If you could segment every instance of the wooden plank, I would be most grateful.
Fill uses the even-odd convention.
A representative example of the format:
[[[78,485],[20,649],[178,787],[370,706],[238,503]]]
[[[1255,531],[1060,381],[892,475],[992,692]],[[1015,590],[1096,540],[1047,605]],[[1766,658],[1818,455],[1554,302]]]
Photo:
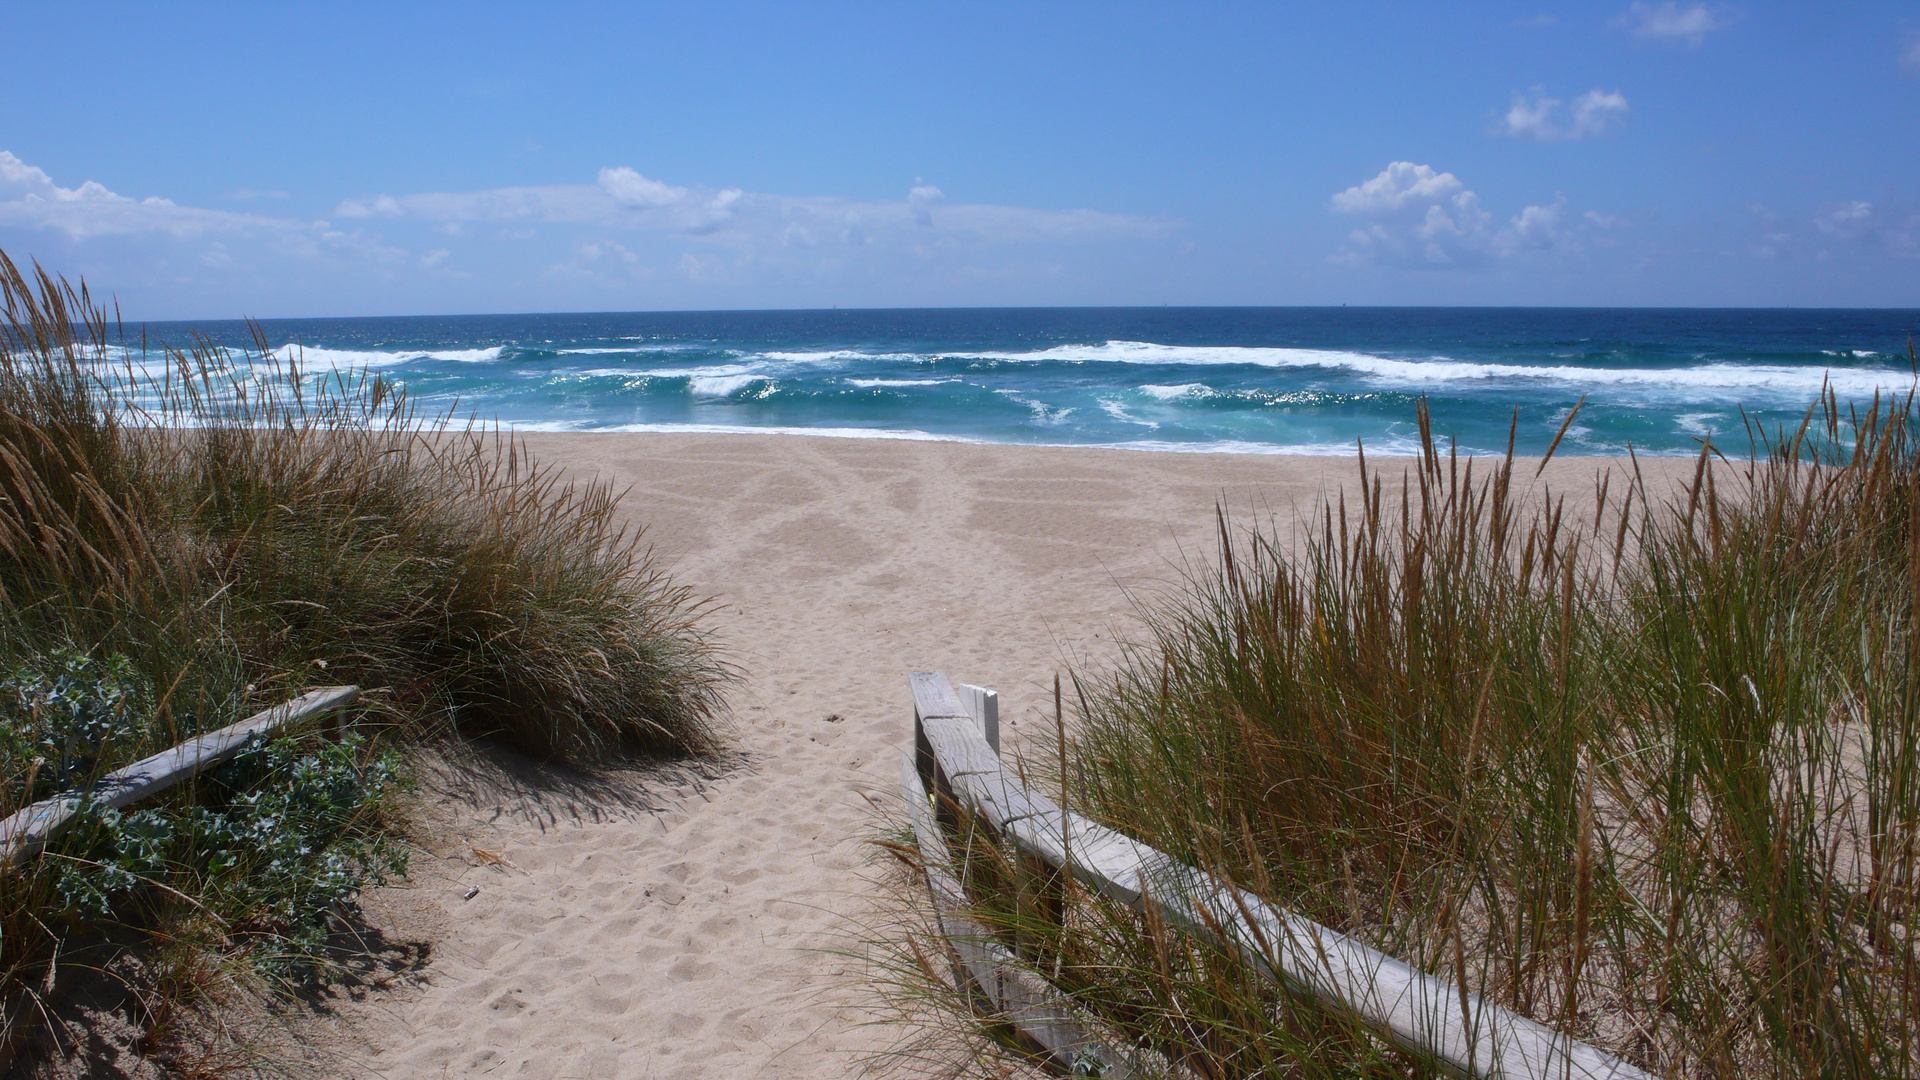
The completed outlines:
[[[1159,853],[1127,836],[1075,814],[1070,814],[1071,859],[1075,877],[1126,903],[1138,905],[1140,894],[1137,883],[1149,857]]]
[[[1129,1080],[1134,1077],[1170,1075],[1173,1071],[1152,1054],[1118,1051],[1073,999],[1024,964],[979,923],[965,916],[965,895],[949,868],[948,848],[935,823],[928,794],[911,754],[903,754],[902,785],[935,908],[936,926],[962,968],[962,973],[991,1004],[993,1011],[1019,1029],[1061,1067],[1081,1075],[1089,1062],[1098,1067],[1100,1076]]]
[[[1138,872],[1146,853],[1152,850],[1118,833],[1078,815],[1067,815],[1073,842],[1071,857],[1061,835],[1062,811],[1051,799],[1022,785],[985,743],[984,737],[968,723],[938,718],[921,723],[930,751],[938,761],[941,773],[966,796],[966,800],[996,828],[1010,833],[1018,843],[1055,866],[1069,866],[1078,880],[1128,903],[1139,902]]]
[[[944,774],[996,828],[1012,832],[1021,843],[1057,867],[1071,862],[1077,877],[1088,878],[1087,870],[1109,878],[1088,883],[1133,902],[1139,896],[1134,881],[1144,851],[1150,851],[1129,838],[1077,815],[1067,815],[1074,841],[1071,860],[1061,836],[1061,810],[1051,799],[1022,785],[969,723],[937,718],[921,725]]]
[[[1002,765],[976,725],[943,719],[923,721],[926,749],[959,796],[1027,851],[1107,894],[1135,906],[1151,902],[1185,930],[1216,938],[1267,969],[1272,976],[1354,1015],[1397,1043],[1463,1074],[1497,1080],[1652,1080],[1650,1074],[1550,1028],[1469,994],[1464,998],[1450,981],[1429,975],[1360,942],[1231,887],[1160,852],[1077,815],[1063,816],[1051,800],[1026,788]],[[930,706],[945,682],[927,682]]]
[[[1051,818],[1057,836],[1060,811],[1057,806],[1043,795],[1024,787],[1010,769],[962,774],[953,781],[997,829],[1008,830],[1032,818]]]
[[[1248,957],[1331,1004],[1346,1007],[1402,1045],[1426,1053],[1460,1073],[1479,1076],[1561,1080],[1568,1077],[1651,1080],[1650,1074],[1534,1021],[1467,993],[1463,1011],[1460,990],[1450,982],[1427,974],[1347,936],[1265,903],[1255,896],[1163,856],[1146,868],[1151,894],[1174,923],[1224,939]]]
[[[359,687],[343,686],[315,690],[229,726],[189,740],[101,777],[87,792],[64,793],[22,809],[0,823],[0,858],[20,859],[36,851],[65,830],[87,797],[116,809],[165,792],[236,753],[251,736],[306,718],[321,715],[349,704],[357,697]]]
[[[922,720],[938,717],[969,717],[968,713],[945,674],[941,672],[916,672],[909,677],[915,704],[916,716]]]
[[[967,716],[966,711],[945,674],[940,672],[916,672],[909,676],[910,689],[914,699],[914,726],[917,763],[920,773],[932,790],[944,799],[952,798],[952,793],[931,746],[927,741],[924,725],[928,719]]]
[[[1001,748],[999,725],[999,695],[994,691],[982,687],[961,683],[956,690],[966,709],[980,727],[986,741],[997,755]]]
[[[920,725],[936,753],[941,770],[952,780],[972,774],[997,775],[1005,770],[1000,757],[991,750],[970,717],[928,717],[921,720]]]

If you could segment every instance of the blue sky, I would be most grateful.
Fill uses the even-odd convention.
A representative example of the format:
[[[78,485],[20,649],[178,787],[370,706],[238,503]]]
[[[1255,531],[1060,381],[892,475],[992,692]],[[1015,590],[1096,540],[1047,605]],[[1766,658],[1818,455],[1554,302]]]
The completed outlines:
[[[0,250],[88,280],[140,319],[763,307],[1136,304],[1483,304],[1920,306],[1920,5],[1626,2],[1590,4],[873,4],[129,6],[13,3],[0,7],[0,99]]]

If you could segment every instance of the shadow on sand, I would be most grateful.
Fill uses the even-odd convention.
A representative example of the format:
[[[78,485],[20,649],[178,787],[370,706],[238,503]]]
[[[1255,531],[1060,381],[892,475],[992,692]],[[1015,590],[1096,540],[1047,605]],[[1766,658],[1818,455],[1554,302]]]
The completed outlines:
[[[444,742],[420,758],[416,771],[423,794],[466,808],[483,822],[517,817],[545,831],[563,824],[577,825],[636,820],[669,811],[693,796],[705,799],[711,784],[752,765],[748,754],[726,751],[707,757],[662,758],[654,754],[617,758],[592,770],[575,767],[562,762],[536,760],[500,741],[485,738]]]

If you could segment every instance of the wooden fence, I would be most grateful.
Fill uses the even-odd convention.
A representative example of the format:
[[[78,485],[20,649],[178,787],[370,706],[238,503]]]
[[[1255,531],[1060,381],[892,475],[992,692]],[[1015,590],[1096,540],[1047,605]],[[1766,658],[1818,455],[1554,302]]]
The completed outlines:
[[[20,860],[32,855],[67,828],[85,801],[120,809],[170,789],[235,754],[252,734],[268,732],[301,719],[319,716],[350,704],[360,692],[356,685],[320,688],[232,725],[195,738],[110,773],[83,791],[67,792],[33,804],[0,821],[0,860]]]
[[[941,928],[977,992],[1064,1067],[1077,1071],[1096,1064],[1104,1077],[1165,1073],[1165,1065],[1104,1036],[1102,1026],[966,914],[971,907],[952,866],[940,825],[963,807],[1032,858],[1136,909],[1151,904],[1168,923],[1237,951],[1275,980],[1353,1015],[1394,1044],[1460,1075],[1500,1080],[1652,1080],[1651,1074],[1299,915],[1292,914],[1116,832],[1060,808],[1004,767],[998,753],[997,697],[978,688],[964,688],[965,702],[943,673],[915,673],[910,677],[914,701],[914,751],[903,764],[903,783]]]

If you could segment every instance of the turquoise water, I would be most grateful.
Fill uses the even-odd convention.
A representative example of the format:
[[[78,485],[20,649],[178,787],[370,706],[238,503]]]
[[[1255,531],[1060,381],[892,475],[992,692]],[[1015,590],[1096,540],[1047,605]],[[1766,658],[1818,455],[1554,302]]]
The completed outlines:
[[[1730,451],[1746,448],[1745,422],[1793,426],[1826,384],[1848,402],[1907,391],[1915,384],[1906,342],[1920,327],[1917,310],[1758,310],[1155,308],[714,312],[279,320],[261,324],[277,354],[301,357],[307,371],[373,369],[400,382],[432,409],[450,408],[527,430],[756,430],[1195,451],[1346,452],[1359,441],[1382,453],[1412,448],[1416,400],[1428,397],[1438,432],[1473,450],[1500,451],[1517,408],[1521,452],[1543,450],[1577,399],[1588,399],[1560,452],[1693,453],[1708,436]],[[251,340],[240,323],[151,325],[154,338],[182,343],[191,330],[237,346]]]

